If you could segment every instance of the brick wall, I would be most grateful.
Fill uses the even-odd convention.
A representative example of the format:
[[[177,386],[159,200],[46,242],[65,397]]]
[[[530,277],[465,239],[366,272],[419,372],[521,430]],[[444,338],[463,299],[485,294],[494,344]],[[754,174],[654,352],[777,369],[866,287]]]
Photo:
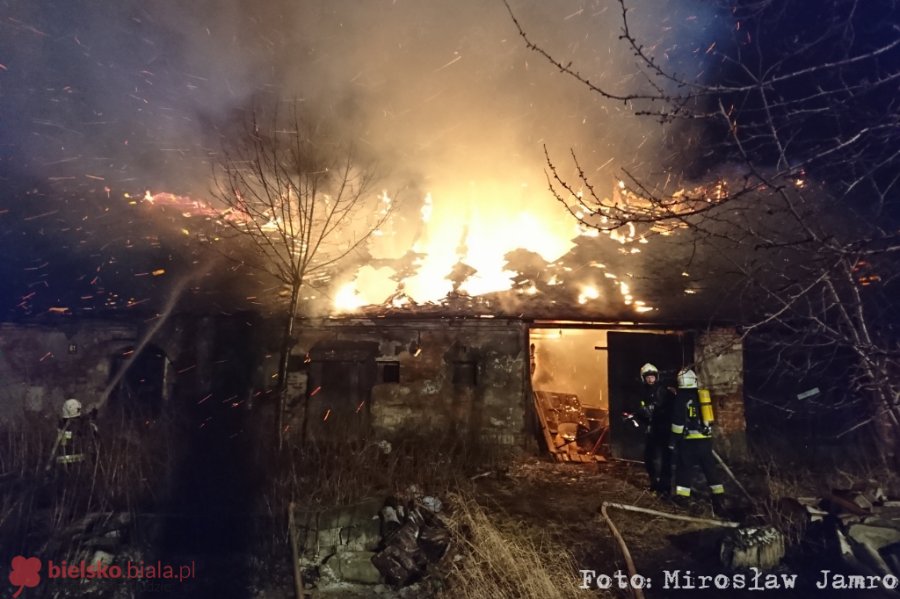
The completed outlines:
[[[714,406],[719,443],[727,450],[741,452],[746,451],[746,424],[743,393],[743,343],[736,330],[729,328],[717,328],[700,333],[697,337],[695,351],[696,367],[702,386],[710,390]]]

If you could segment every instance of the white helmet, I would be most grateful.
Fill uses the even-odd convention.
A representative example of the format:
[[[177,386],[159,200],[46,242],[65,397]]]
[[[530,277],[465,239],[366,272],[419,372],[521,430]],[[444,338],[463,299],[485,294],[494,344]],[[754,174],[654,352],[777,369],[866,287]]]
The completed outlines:
[[[641,367],[640,371],[640,375],[642,379],[649,375],[654,375],[658,376],[658,369],[654,365],[650,363],[646,363]]]
[[[74,398],[70,398],[63,403],[62,410],[62,419],[69,419],[81,416],[82,408],[81,402]]]
[[[688,368],[683,368],[677,375],[677,385],[679,389],[694,389],[698,388],[698,381],[697,376],[694,371]]]

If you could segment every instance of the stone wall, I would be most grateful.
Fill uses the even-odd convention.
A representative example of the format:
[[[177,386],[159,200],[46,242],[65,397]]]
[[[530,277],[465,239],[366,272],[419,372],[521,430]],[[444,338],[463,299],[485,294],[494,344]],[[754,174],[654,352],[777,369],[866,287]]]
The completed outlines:
[[[442,435],[497,445],[520,445],[525,442],[527,345],[524,323],[512,320],[463,319],[396,320],[334,319],[303,323],[300,327],[299,340],[294,352],[300,359],[332,346],[340,349],[341,342],[372,344],[375,373],[369,393],[361,391],[366,404],[353,412],[360,418],[368,417],[368,428],[375,438],[388,439],[411,435],[419,436]],[[326,393],[317,387],[314,359],[302,360],[311,374],[305,397],[292,397],[288,421],[292,430],[314,431],[318,434],[348,434],[354,425],[335,419],[336,402],[347,401],[339,396],[319,401]],[[345,359],[341,368],[361,369]],[[398,370],[399,382],[387,382]],[[348,371],[348,376],[363,376]]]
[[[0,421],[12,422],[27,414],[56,414],[66,398],[77,397],[87,406],[101,394],[109,380],[113,358],[135,343],[137,326],[109,321],[82,320],[64,322],[57,325],[49,324],[22,325],[0,324],[0,379],[3,383],[0,393]]]
[[[697,371],[702,386],[709,389],[712,397],[717,428],[720,433],[718,439],[728,450],[742,452],[746,450],[746,424],[743,393],[743,343],[737,331],[731,328],[717,328],[698,333],[695,345],[695,357],[697,365]]]
[[[189,403],[196,403],[216,390],[216,381],[225,381],[221,386],[236,387],[234,373],[253,369],[257,361],[230,350],[234,346],[241,348],[243,344],[232,342],[222,331],[248,329],[243,318],[216,318],[175,314],[155,330],[151,328],[155,321],[136,318],[131,321],[64,317],[59,320],[36,323],[0,323],[0,379],[3,383],[0,393],[0,423],[16,421],[24,416],[35,415],[56,418],[65,398],[76,397],[87,410],[98,403],[113,378],[148,334],[153,334],[137,358],[156,352],[164,353],[166,364],[163,368],[163,399],[178,397]]]

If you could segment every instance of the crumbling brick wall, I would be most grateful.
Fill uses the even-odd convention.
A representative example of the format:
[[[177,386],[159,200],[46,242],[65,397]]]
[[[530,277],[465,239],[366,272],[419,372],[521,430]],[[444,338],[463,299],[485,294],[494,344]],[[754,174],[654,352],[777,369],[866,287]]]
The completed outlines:
[[[710,390],[714,407],[718,434],[718,442],[730,451],[741,453],[746,452],[746,424],[743,391],[743,343],[737,331],[731,328],[717,328],[699,333],[696,339],[695,352],[698,373],[702,385]]]

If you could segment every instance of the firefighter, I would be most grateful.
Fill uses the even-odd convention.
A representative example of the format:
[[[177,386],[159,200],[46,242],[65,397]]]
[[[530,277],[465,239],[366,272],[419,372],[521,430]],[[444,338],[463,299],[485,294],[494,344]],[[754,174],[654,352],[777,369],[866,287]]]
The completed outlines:
[[[82,463],[86,460],[98,433],[97,425],[82,413],[82,405],[80,401],[74,398],[69,398],[63,404],[58,425],[55,454],[55,464],[68,468],[73,465]]]
[[[638,418],[646,427],[644,462],[650,480],[651,490],[662,495],[669,495],[671,488],[671,452],[669,448],[669,431],[671,426],[673,395],[671,391],[660,383],[659,371],[652,363],[645,363],[639,371],[644,387],[639,409],[637,413]]]
[[[722,514],[724,510],[724,488],[713,456],[711,415],[706,415],[701,408],[697,377],[693,370],[686,368],[680,371],[677,376],[677,389],[672,418],[670,448],[676,455],[676,471],[675,475],[676,491],[676,502],[685,506],[691,495],[691,484],[695,466],[699,466],[704,474],[710,489],[714,512]]]

